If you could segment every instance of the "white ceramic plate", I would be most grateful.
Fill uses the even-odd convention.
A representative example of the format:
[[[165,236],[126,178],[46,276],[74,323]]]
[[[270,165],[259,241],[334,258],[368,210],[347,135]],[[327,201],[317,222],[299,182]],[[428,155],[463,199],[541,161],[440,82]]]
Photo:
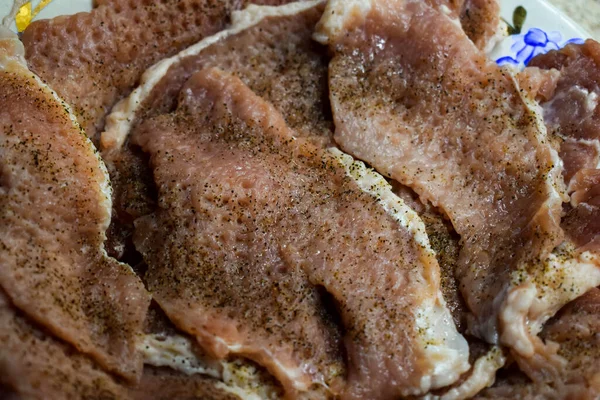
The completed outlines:
[[[499,60],[500,65],[507,63],[522,67],[534,55],[564,46],[568,42],[574,40],[582,40],[591,36],[588,32],[544,0],[501,0],[501,15],[506,22],[513,25],[513,12],[519,5],[525,8],[527,15],[521,30],[520,34],[514,34],[503,39],[493,50],[489,55],[495,60]],[[78,12],[91,10],[93,0],[34,0],[29,2],[32,11],[41,3],[48,3],[33,19],[51,18],[63,14],[72,14]],[[0,19],[9,13],[13,4],[13,0],[0,0]],[[9,26],[15,31],[17,30],[14,19]]]

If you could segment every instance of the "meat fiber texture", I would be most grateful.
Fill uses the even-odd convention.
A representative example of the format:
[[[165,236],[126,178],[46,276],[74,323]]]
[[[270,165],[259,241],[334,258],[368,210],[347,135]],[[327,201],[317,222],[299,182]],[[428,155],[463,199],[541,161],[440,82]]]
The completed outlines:
[[[100,0],[91,12],[59,17],[49,20],[34,21],[24,32],[22,38],[26,51],[28,66],[51,87],[71,106],[80,123],[90,138],[95,138],[104,125],[104,118],[115,103],[130,92],[137,84],[143,72],[158,61],[175,54],[206,36],[212,35],[227,26],[232,11],[246,6],[248,2],[237,0],[168,0],[164,1],[142,0]],[[279,4],[287,2],[286,0],[257,0],[258,4]]]
[[[523,74],[526,85],[544,86],[536,95],[544,110],[544,120],[549,130],[560,142],[560,154],[565,166],[563,175],[570,195],[570,204],[565,207],[566,214],[562,222],[563,229],[578,251],[590,251],[599,254],[600,220],[598,196],[600,188],[600,108],[598,101],[600,94],[600,44],[592,40],[587,40],[583,45],[572,44],[560,50],[535,57]]]
[[[102,155],[108,166],[114,190],[114,216],[109,235],[109,252],[118,257],[126,257],[133,220],[150,212],[155,205],[152,179],[143,154],[127,140],[129,131],[147,118],[175,109],[180,90],[193,73],[203,68],[217,67],[234,73],[262,97],[275,105],[299,136],[310,138],[316,145],[325,146],[332,143],[333,123],[328,99],[327,72],[328,60],[324,48],[313,41],[311,35],[323,9],[323,1],[311,1],[277,7],[251,6],[234,14],[234,22],[228,29],[201,41],[171,58],[163,60],[145,72],[140,86],[115,106],[107,119],[107,124],[101,140]]]
[[[135,349],[135,339],[144,321],[149,297],[141,281],[128,266],[108,257],[103,248],[106,229],[110,221],[111,198],[106,170],[91,142],[85,137],[66,104],[26,68],[21,44],[15,36],[1,32],[0,39],[0,211],[0,285],[15,306],[51,332],[93,358],[105,368],[134,381],[141,372],[141,359]]]
[[[418,216],[393,194],[384,180],[340,152],[325,152],[304,139],[294,137],[279,113],[240,82],[218,70],[208,70],[194,75],[183,89],[177,111],[148,120],[135,131],[131,139],[149,153],[159,194],[159,207],[155,213],[137,220],[135,243],[148,262],[147,282],[165,313],[181,329],[196,336],[203,348],[218,359],[236,353],[265,366],[282,384],[290,399],[318,389],[347,398],[387,398],[393,395],[419,394],[452,383],[468,368],[466,342],[457,332],[439,290],[439,267],[428,244],[423,225]],[[336,304],[334,312],[326,304]]]
[[[559,357],[537,337],[543,323],[563,305],[600,283],[598,260],[594,254],[574,252],[569,243],[564,244],[560,222],[562,203],[566,199],[560,159],[546,133],[541,110],[534,102],[524,97],[509,71],[500,68],[477,49],[451,17],[443,10],[418,1],[360,1],[344,2],[331,0],[328,5],[314,37],[329,45],[334,56],[330,64],[330,94],[336,128],[334,138],[343,150],[369,163],[381,173],[415,190],[424,202],[430,202],[446,214],[461,237],[461,248],[457,269],[461,289],[472,315],[469,331],[489,341],[507,346],[522,364],[546,372],[546,366],[560,365]]]

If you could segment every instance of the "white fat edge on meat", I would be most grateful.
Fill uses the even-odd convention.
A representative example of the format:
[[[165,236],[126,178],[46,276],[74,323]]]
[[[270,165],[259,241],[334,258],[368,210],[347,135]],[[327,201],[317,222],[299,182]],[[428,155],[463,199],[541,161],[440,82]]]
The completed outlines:
[[[137,345],[138,351],[143,355],[145,364],[157,367],[168,367],[176,371],[189,375],[199,374],[220,380],[215,383],[215,387],[235,395],[244,400],[277,399],[278,395],[277,389],[263,381],[259,372],[254,365],[239,360],[227,361],[220,361],[209,363],[201,359],[193,350],[193,343],[191,339],[180,335],[145,334]]]
[[[457,330],[438,285],[434,296],[423,296],[419,305],[413,311],[415,319],[415,335],[418,339],[420,347],[425,359],[433,361],[429,371],[421,380],[420,393],[452,384],[465,372],[470,368],[468,360],[469,349],[466,340]],[[361,190],[377,199],[382,208],[400,224],[405,229],[411,233],[421,252],[421,259],[428,265],[437,265],[434,251],[431,249],[425,226],[418,214],[413,210],[400,198],[393,193],[391,185],[379,174],[372,169],[367,168],[364,163],[359,161],[335,148],[328,150],[343,166],[347,176],[354,180]],[[429,267],[430,271],[414,271],[416,281],[439,284],[439,270]]]
[[[497,45],[508,36],[508,24],[501,19],[500,20],[494,34],[487,42],[485,46],[482,50],[485,54],[489,57],[492,52]]]
[[[373,6],[372,0],[328,0],[323,16],[317,25],[313,35],[313,39],[318,42],[325,45],[336,41],[337,38],[350,28],[349,23],[359,24],[363,22],[371,10]]]
[[[101,135],[101,147],[105,151],[119,150],[123,145],[135,121],[137,111],[155,87],[168,72],[169,68],[188,57],[197,55],[205,49],[218,42],[253,27],[268,17],[282,17],[291,16],[308,10],[324,2],[326,0],[313,0],[301,2],[295,2],[280,6],[266,6],[250,5],[242,11],[234,11],[232,15],[232,26],[212,36],[205,38],[174,56],[163,60],[154,65],[144,72],[141,79],[141,84],[127,97],[117,103],[106,118],[106,126]]]
[[[440,395],[429,394],[422,397],[422,400],[459,400],[470,399],[482,390],[493,385],[495,381],[496,372],[506,364],[506,357],[502,351],[498,346],[494,346],[484,355],[476,360],[471,370],[467,379],[458,386],[451,389],[445,393]]]
[[[547,259],[542,262],[532,272],[523,266],[512,273],[509,287],[501,295],[505,297],[500,309],[499,320],[503,327],[500,342],[513,349],[522,357],[532,357],[536,351],[535,341],[544,323],[565,304],[576,298],[588,290],[600,284],[600,265],[598,257],[588,252],[578,254],[569,243],[564,243],[552,252]],[[568,200],[562,177],[563,164],[555,148],[549,148],[554,166],[545,178],[549,196],[547,201],[548,207],[559,206]],[[542,117],[542,110],[539,104],[520,91],[522,99],[534,118],[537,126],[536,140],[540,143],[548,142],[548,136]],[[515,84],[519,88],[518,83],[511,70],[507,69]]]
[[[309,382],[303,382],[303,378],[306,376],[305,371],[310,369],[310,365],[303,365],[297,368],[291,368],[278,361],[271,351],[266,348],[261,348],[261,350],[273,363],[276,367],[275,369],[284,373],[288,383],[300,392],[308,391],[311,384],[318,384],[328,388],[326,384],[321,380],[317,380]],[[252,348],[248,348],[244,345],[240,343],[228,343],[222,338],[215,335],[211,335],[211,340],[218,343],[222,346],[226,347],[231,354],[243,354],[248,351],[251,352]]]
[[[82,147],[88,152],[87,156],[94,156],[97,162],[96,167],[101,171],[100,178],[97,182],[99,189],[98,195],[98,200],[104,212],[104,216],[100,223],[100,229],[102,236],[102,242],[99,250],[105,259],[109,258],[104,245],[106,238],[106,232],[110,225],[112,213],[112,189],[108,172],[105,164],[100,154],[79,123],[70,105],[65,101],[52,89],[46,84],[34,73],[28,69],[25,57],[25,50],[23,44],[18,38],[16,34],[0,25],[0,41],[11,41],[13,46],[14,54],[0,54],[0,71],[9,71],[18,73],[29,80],[33,80],[40,89],[46,93],[50,94],[55,101],[60,104],[62,108],[68,116],[84,146]],[[135,273],[130,265],[118,262],[121,268],[135,275]],[[84,254],[92,249],[86,247],[81,249]]]
[[[25,57],[25,50],[23,45],[16,34],[6,28],[0,26],[0,41],[12,41],[14,50],[14,54],[3,55],[0,59],[0,70],[4,70],[18,73],[29,80],[33,79],[40,89],[49,94],[60,104],[72,123],[74,128],[79,132],[80,138],[85,144],[84,148],[92,155],[96,158],[102,177],[98,182],[100,195],[98,200],[105,212],[104,218],[101,222],[101,229],[103,233],[108,229],[111,220],[112,202],[112,190],[107,169],[99,153],[80,125],[69,104],[59,97],[57,93],[42,81],[38,76],[28,69]]]
[[[274,370],[282,372],[279,377],[285,380],[286,383],[294,387],[297,391],[302,392],[308,391],[311,385],[319,385],[327,389],[329,389],[321,377],[308,382],[304,379],[307,371],[311,369],[310,365],[306,364],[300,366],[296,368],[291,368],[278,361],[271,351],[266,348],[261,348],[262,354],[272,361],[275,366]],[[218,343],[219,347],[226,348],[228,353],[234,355],[242,355],[252,353],[255,349],[247,346],[242,343],[232,343],[226,341],[221,337],[204,332],[204,335],[209,335],[212,342]]]

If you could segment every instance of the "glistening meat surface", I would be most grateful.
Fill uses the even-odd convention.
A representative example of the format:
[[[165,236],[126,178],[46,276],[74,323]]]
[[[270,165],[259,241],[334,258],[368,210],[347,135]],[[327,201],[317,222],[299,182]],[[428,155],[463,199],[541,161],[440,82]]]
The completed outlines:
[[[159,195],[159,210],[136,221],[136,245],[150,265],[146,278],[157,301],[179,328],[195,335],[203,347],[218,358],[233,354],[247,356],[265,367],[282,383],[289,398],[321,386],[346,398],[377,398],[420,393],[451,383],[468,368],[466,342],[457,332],[439,290],[439,269],[418,216],[393,194],[383,179],[342,153],[329,153],[294,135],[274,108],[251,92],[239,80],[214,69],[195,74],[182,90],[178,111],[149,120],[134,132],[132,140],[149,153]],[[335,303],[337,310],[328,310],[325,303]]]
[[[104,367],[133,380],[141,371],[141,360],[135,349],[135,340],[145,318],[149,297],[140,280],[127,266],[107,257],[103,249],[104,233],[109,224],[111,201],[106,171],[93,146],[81,131],[67,105],[26,68],[21,43],[10,33],[0,32],[0,263],[0,286],[17,308],[54,334],[95,359]]]
[[[334,54],[330,67],[330,91],[336,129],[334,139],[347,152],[368,162],[380,172],[414,189],[424,201],[429,201],[447,214],[462,240],[457,269],[461,290],[472,313],[471,331],[493,343],[503,343],[522,357],[529,358],[539,353],[552,357],[536,335],[544,321],[562,305],[599,283],[600,273],[594,262],[560,251],[551,253],[564,239],[559,223],[564,192],[559,157],[548,141],[539,108],[521,96],[513,78],[479,52],[453,20],[439,10],[419,1],[339,1],[331,0],[314,36],[329,45]]]
[[[28,65],[72,107],[87,135],[92,138],[103,128],[105,116],[116,102],[131,91],[147,68],[163,58],[171,56],[206,36],[212,35],[227,26],[231,12],[250,3],[265,4],[282,4],[287,0],[262,0],[252,1],[230,0],[168,0],[164,1],[134,0],[101,0],[90,13],[82,13],[33,22],[24,32],[22,39],[25,46]]]

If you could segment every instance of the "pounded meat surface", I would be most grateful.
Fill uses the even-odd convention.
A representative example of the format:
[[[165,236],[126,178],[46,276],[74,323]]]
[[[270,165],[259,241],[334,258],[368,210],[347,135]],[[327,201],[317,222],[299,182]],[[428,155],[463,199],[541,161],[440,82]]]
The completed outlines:
[[[561,146],[560,155],[565,164],[565,179],[568,184],[572,177],[581,169],[593,169],[598,168],[600,160],[600,108],[599,104],[600,88],[600,43],[590,39],[583,44],[571,44],[559,50],[539,55],[532,59],[529,65],[546,70],[556,70],[559,74],[558,79],[554,79],[555,88],[552,92],[543,96],[539,99],[544,110],[544,119],[550,133],[560,137],[564,142]]]
[[[43,331],[36,327],[20,312],[11,305],[8,299],[0,288],[0,358],[0,385],[4,385],[18,399],[54,399],[58,400],[85,399],[109,399],[126,398],[126,393],[112,377],[98,367],[90,358],[78,353],[71,347],[49,336]]]
[[[162,61],[147,72],[145,82],[126,99],[116,106],[102,135],[102,146],[105,153],[115,148],[120,148],[125,141],[129,126],[135,125],[131,121],[140,121],[172,110],[176,107],[179,91],[192,74],[204,68],[217,67],[234,74],[259,95],[272,103],[284,116],[287,123],[301,135],[312,138],[318,144],[329,145],[333,126],[327,93],[327,71],[328,59],[322,46],[314,42],[311,36],[323,10],[323,1],[312,1],[303,3],[294,3],[279,7],[261,8],[254,6],[235,15],[235,23],[217,38],[208,38],[183,51],[169,60]]]
[[[532,103],[521,97],[513,79],[476,49],[463,32],[446,14],[419,1],[340,1],[330,0],[315,36],[329,45],[334,54],[330,67],[330,94],[336,128],[334,139],[346,151],[368,162],[382,173],[415,190],[422,198],[445,212],[462,240],[457,269],[461,290],[473,315],[469,330],[492,343],[502,343],[527,359],[540,351],[541,341],[533,335],[544,321],[562,305],[596,285],[600,276],[598,268],[587,264],[580,268],[579,260],[570,264],[551,251],[562,242],[563,233],[559,226],[563,193],[560,160],[546,137],[541,119]]]
[[[140,280],[128,267],[106,256],[103,249],[104,233],[109,223],[111,203],[106,171],[93,146],[80,130],[66,106],[25,67],[22,46],[16,37],[3,37],[0,31],[0,263],[0,286],[17,308],[54,334],[95,359],[106,368],[133,380],[141,371],[141,360],[135,349],[135,339],[143,324],[149,297]]]
[[[159,194],[159,210],[136,221],[136,245],[150,265],[146,277],[158,303],[179,328],[195,335],[203,346],[214,355],[241,354],[267,367],[282,383],[289,395],[307,390],[319,381],[331,391],[348,398],[387,398],[394,395],[423,393],[430,388],[449,384],[468,368],[465,341],[458,335],[439,291],[439,269],[417,216],[395,196],[390,200],[401,219],[393,218],[347,174],[367,173],[363,166],[320,149],[304,139],[294,137],[280,114],[236,79],[214,69],[195,74],[182,90],[178,111],[149,120],[134,132],[132,140],[149,153]],[[370,182],[371,191],[386,182]],[[336,310],[328,310],[325,302],[336,304]]]
[[[117,105],[109,117],[106,131],[102,133],[102,153],[108,165],[114,190],[114,216],[109,237],[114,256],[123,257],[126,250],[134,219],[149,213],[155,205],[154,200],[155,195],[145,156],[126,139],[130,130],[144,120],[175,109],[178,95],[183,85],[193,73],[207,67],[218,67],[234,74],[264,99],[271,102],[284,117],[287,123],[298,135],[309,138],[321,147],[332,143],[333,124],[328,97],[327,76],[328,59],[323,47],[312,40],[311,35],[323,11],[322,2],[311,1],[301,4],[291,4],[274,8],[252,8],[237,15],[237,22],[224,33],[233,32],[212,43],[213,38],[209,38],[185,50],[170,61],[164,60],[146,73],[146,81],[127,98]],[[241,27],[250,15],[256,15],[256,22],[245,27]],[[173,63],[169,68],[159,67],[167,62]]]
[[[168,0],[164,1],[136,0],[101,0],[90,13],[83,13],[32,22],[23,34],[22,39],[25,46],[28,65],[73,108],[88,136],[93,138],[103,128],[105,115],[113,105],[136,85],[144,71],[159,60],[172,55],[205,37],[213,34],[226,26],[232,11],[246,5],[251,1],[231,0]],[[257,0],[258,4],[282,4],[287,0]]]
[[[496,38],[501,28],[500,11],[500,3],[496,0],[465,0],[460,11],[460,21],[463,29],[467,35],[479,49],[486,51],[491,50],[496,43]]]

